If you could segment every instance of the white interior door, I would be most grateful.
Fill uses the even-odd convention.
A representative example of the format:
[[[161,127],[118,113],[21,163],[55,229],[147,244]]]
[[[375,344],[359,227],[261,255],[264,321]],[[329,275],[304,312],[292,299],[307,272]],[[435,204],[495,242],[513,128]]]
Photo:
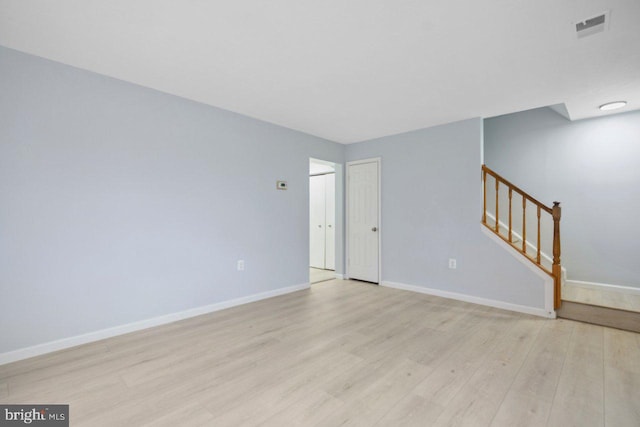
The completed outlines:
[[[325,225],[326,221],[325,192],[325,177],[322,175],[310,177],[310,267],[325,269]]]
[[[348,176],[347,191],[348,225],[348,277],[378,283],[379,277],[379,199],[378,185],[379,162],[375,161],[352,164],[349,164],[347,172]]]
[[[323,176],[325,177],[325,210],[326,214],[325,243],[325,269],[335,270],[335,174],[328,174]]]

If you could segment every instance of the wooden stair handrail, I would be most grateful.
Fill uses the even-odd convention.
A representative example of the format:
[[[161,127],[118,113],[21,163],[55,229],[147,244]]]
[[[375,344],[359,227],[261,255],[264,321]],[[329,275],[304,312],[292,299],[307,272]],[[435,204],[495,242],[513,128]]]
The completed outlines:
[[[554,278],[554,308],[558,309],[561,305],[561,277],[562,273],[561,260],[560,229],[561,210],[559,202],[553,202],[553,206],[549,207],[539,201],[486,166],[482,164],[483,200],[483,207],[482,224],[492,231],[550,276]],[[541,262],[541,249],[540,224],[541,210],[551,215],[554,224],[553,231],[553,249],[552,270],[547,269]],[[536,253],[533,258],[527,254],[526,225],[526,203],[528,199],[536,207],[537,219],[537,242]],[[522,206],[523,210],[522,227],[522,243],[521,248],[513,244],[512,237],[512,192],[518,193],[523,197]],[[509,210],[508,237],[503,236],[500,232],[499,209],[499,192],[500,184],[505,185],[508,190]],[[487,221],[486,180],[487,174],[495,178],[495,225],[490,225]]]
[[[524,191],[489,168],[485,165],[482,165],[482,170],[488,174],[492,176],[498,181],[504,184],[509,188],[518,193],[522,196],[526,198],[533,203],[550,214],[552,214],[552,208],[547,206],[541,202],[534,198]]]

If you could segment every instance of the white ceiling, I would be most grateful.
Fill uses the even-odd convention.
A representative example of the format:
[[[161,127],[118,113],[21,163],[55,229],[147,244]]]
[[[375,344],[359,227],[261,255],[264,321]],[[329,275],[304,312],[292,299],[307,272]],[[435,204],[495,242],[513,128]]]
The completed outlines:
[[[474,117],[487,117],[564,102],[572,120],[601,114],[597,105],[622,98],[630,102],[625,111],[640,108],[640,0],[450,0],[446,1],[390,0],[61,0],[0,0],[0,45],[36,55],[344,143],[354,142]],[[605,11],[611,10],[609,31],[581,39],[576,38],[574,23]]]

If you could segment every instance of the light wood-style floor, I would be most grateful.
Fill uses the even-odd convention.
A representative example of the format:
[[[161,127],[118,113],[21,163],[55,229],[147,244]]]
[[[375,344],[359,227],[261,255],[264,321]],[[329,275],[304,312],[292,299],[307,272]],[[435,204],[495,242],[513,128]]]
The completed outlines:
[[[268,426],[336,426],[340,425],[379,426],[592,426],[640,426],[640,334],[563,320],[551,320],[357,282],[332,280],[298,292],[0,367],[0,401],[7,403],[70,403],[72,426],[206,425],[215,426],[263,425]]]
[[[310,267],[310,283],[316,283],[329,280],[335,279],[336,275],[334,270],[329,270],[321,269]]]
[[[621,292],[613,288],[599,287],[601,288],[588,288],[574,285],[569,282],[562,287],[562,299],[569,301],[599,306],[625,310],[629,311],[640,312],[640,295]]]

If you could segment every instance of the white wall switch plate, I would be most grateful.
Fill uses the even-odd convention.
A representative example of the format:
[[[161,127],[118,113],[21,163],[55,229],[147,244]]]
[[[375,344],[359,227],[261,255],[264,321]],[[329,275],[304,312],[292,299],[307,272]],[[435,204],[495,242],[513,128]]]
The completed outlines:
[[[245,269],[245,261],[243,260],[238,260],[237,263],[237,270],[240,271],[244,271]]]
[[[449,259],[448,262],[449,269],[456,269],[457,267],[457,263],[456,259]]]

